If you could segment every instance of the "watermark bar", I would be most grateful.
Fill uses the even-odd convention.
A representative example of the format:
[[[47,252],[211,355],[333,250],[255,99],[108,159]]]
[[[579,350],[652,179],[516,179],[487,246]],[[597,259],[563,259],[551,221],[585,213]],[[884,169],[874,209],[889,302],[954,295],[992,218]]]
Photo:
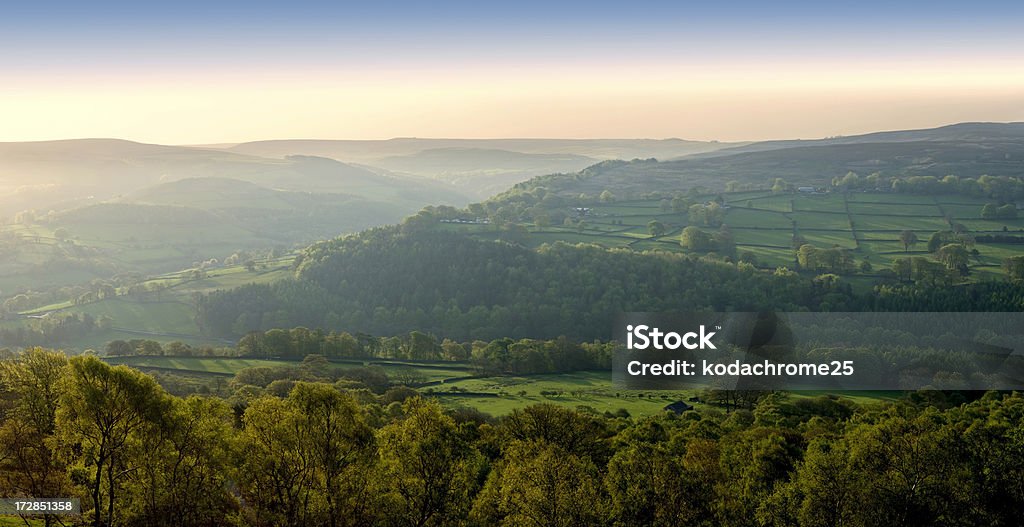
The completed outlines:
[[[617,387],[628,389],[665,390],[708,388],[739,390],[1024,390],[1024,313],[933,312],[893,313],[837,313],[735,312],[731,313],[627,313],[619,317],[614,330],[616,339],[622,346],[613,360],[613,379]]]
[[[53,515],[79,515],[81,511],[79,498],[0,498],[0,515],[18,515],[22,516]]]

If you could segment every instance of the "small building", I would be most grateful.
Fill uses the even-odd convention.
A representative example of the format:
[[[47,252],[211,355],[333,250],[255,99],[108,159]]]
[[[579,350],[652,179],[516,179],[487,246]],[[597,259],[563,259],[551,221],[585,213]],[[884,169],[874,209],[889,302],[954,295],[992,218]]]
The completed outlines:
[[[666,411],[670,411],[676,414],[681,414],[694,408],[693,406],[683,401],[679,400],[665,406],[663,409]]]
[[[815,187],[809,186],[799,186],[801,187],[797,187],[797,191],[801,193],[815,193],[816,191]]]

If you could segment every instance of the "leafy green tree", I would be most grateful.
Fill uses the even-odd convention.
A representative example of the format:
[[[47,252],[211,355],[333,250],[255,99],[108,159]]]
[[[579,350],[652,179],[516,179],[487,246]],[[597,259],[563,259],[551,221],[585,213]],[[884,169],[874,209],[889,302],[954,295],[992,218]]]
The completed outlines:
[[[910,230],[905,230],[900,233],[899,238],[904,247],[905,252],[909,251],[909,248],[914,245],[919,241],[917,236],[915,232]]]
[[[288,401],[296,407],[301,418],[300,431],[300,448],[312,462],[314,474],[314,489],[325,502],[323,513],[329,521],[324,524],[335,527],[339,519],[352,505],[359,492],[354,476],[360,474],[376,451],[373,430],[366,424],[363,414],[355,400],[328,385],[320,384],[298,383],[289,395]]]
[[[662,222],[655,220],[651,220],[647,225],[648,231],[650,235],[655,237],[664,235],[666,231],[666,226]]]
[[[73,479],[84,487],[89,499],[82,507],[90,510],[93,526],[111,525],[119,522],[125,498],[120,493],[128,475],[142,468],[140,459],[130,455],[133,444],[149,433],[162,417],[170,403],[167,395],[151,377],[125,366],[111,366],[93,356],[81,356],[70,358],[68,373],[61,391],[60,402],[56,415],[57,436],[62,445],[65,458],[72,467]]]
[[[591,416],[552,404],[538,404],[521,409],[513,410],[502,422],[501,430],[509,439],[524,442],[540,440],[557,445],[568,452],[600,461],[605,460],[608,455],[606,437],[607,431],[599,420]]]
[[[139,459],[139,469],[132,473],[126,486],[126,505],[124,511],[130,524],[161,526],[200,526],[229,523],[239,504],[232,492],[233,432],[234,416],[226,403],[219,399],[192,397],[185,399],[172,399],[173,403],[157,425],[133,444],[132,455]]]
[[[515,442],[507,448],[501,467],[492,471],[474,508],[473,515],[477,521],[486,524],[514,527],[547,526],[554,527],[568,527],[601,524],[607,507],[599,487],[600,475],[595,464],[588,459],[576,456],[555,445],[544,442]]]
[[[782,178],[775,178],[772,184],[771,189],[772,192],[777,194],[787,192],[791,190],[792,186],[784,181]]]
[[[382,479],[382,492],[386,493],[388,515],[393,525],[409,526],[452,525],[465,520],[476,484],[475,479],[483,461],[481,456],[461,435],[453,419],[445,414],[437,402],[414,397],[406,401],[403,407],[403,418],[381,429],[379,436]]]
[[[797,261],[802,269],[809,269],[811,270],[819,268],[821,264],[819,257],[820,252],[818,248],[810,244],[803,244],[797,251]]]
[[[948,244],[941,247],[936,254],[936,258],[941,262],[949,269],[957,269],[966,268],[969,258],[969,254],[966,248],[961,244]]]
[[[684,228],[680,236],[680,242],[683,247],[691,251],[701,252],[710,250],[712,245],[712,238],[705,232],[697,227],[689,226]]]
[[[1020,280],[1024,279],[1024,256],[1012,256],[1005,259],[1003,263],[1003,269],[1011,280]]]
[[[253,504],[253,522],[287,525],[357,525],[367,520],[374,509],[369,488],[359,483],[370,476],[370,463],[376,450],[374,436],[355,400],[329,385],[298,383],[286,399],[266,397],[255,400],[245,412],[240,440],[244,461],[240,470],[243,498]]]
[[[61,353],[31,347],[21,352],[11,359],[0,361],[0,495],[13,496],[60,496],[69,494],[70,486],[63,463],[53,450],[53,441],[56,425],[56,415],[62,388],[61,380],[67,365],[67,358]],[[46,525],[52,525],[56,519],[49,515],[44,518]]]
[[[695,441],[685,456],[671,451],[667,443],[652,444],[645,442],[638,442],[624,446],[609,461],[605,482],[610,500],[610,514],[617,525],[643,527],[686,525],[695,524],[711,515],[710,506],[714,499],[714,490],[690,465],[701,450],[701,444]]]

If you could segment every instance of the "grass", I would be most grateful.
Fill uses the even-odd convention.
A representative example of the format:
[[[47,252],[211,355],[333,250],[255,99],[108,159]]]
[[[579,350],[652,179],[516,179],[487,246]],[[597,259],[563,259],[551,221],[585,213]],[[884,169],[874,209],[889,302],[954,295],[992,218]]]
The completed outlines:
[[[653,415],[662,412],[665,405],[678,400],[686,400],[698,393],[694,391],[636,391],[616,389],[612,384],[610,372],[578,372],[574,373],[513,377],[493,377],[458,381],[444,384],[445,392],[454,387],[474,393],[494,394],[496,396],[461,396],[441,395],[437,398],[448,407],[468,407],[496,416],[506,415],[513,410],[541,403],[548,403],[569,408],[589,407],[598,412],[614,412],[623,408],[633,416]],[[562,392],[561,395],[542,395],[542,392]],[[704,405],[695,403],[698,408]]]
[[[791,219],[784,214],[779,212],[737,208],[731,208],[726,215],[725,222],[732,228],[752,227],[763,228],[791,228],[792,224]]]
[[[122,364],[141,369],[177,370],[184,373],[222,375],[233,375],[246,368],[263,367],[283,367],[300,365],[300,361],[284,360],[219,357],[172,357],[131,356],[127,357],[110,357],[103,359],[112,364]],[[471,370],[465,363],[441,362],[431,363],[426,365],[384,360],[369,359],[365,360],[332,361],[332,367],[344,369],[375,365],[392,377],[404,375],[413,377],[422,382],[436,382],[473,375]]]
[[[888,267],[895,258],[910,256],[929,256],[924,247],[933,232],[951,229],[944,215],[978,233],[1000,233],[1005,226],[1008,234],[1024,234],[1024,218],[1011,220],[980,220],[979,215],[985,200],[958,196],[926,196],[879,193],[773,194],[765,190],[721,194],[730,207],[725,211],[724,222],[732,231],[738,253],[751,252],[757,257],[759,267],[793,266],[792,236],[795,230],[810,243],[822,248],[838,246],[852,250],[855,261],[869,260],[876,269]],[[550,227],[530,234],[522,243],[532,247],[556,241],[575,243],[594,243],[609,247],[626,247],[635,250],[685,251],[678,245],[678,234],[688,221],[687,214],[662,211],[660,200],[652,199],[598,205],[593,208],[593,216],[585,218],[586,226],[582,231],[569,227]],[[971,263],[976,279],[999,278],[1001,261],[1010,256],[1024,254],[1024,245],[978,244],[980,256]],[[899,233],[905,230],[915,231],[920,241],[906,254],[899,240]],[[650,237],[645,225],[654,219],[666,224],[668,232],[660,237]],[[697,226],[710,233],[718,229],[714,226]],[[494,237],[494,232],[480,232],[481,237]],[[697,200],[712,199],[712,194]]]
[[[796,212],[791,215],[796,222],[797,228],[803,232],[811,230],[823,230],[821,229],[846,231],[849,230],[849,220],[844,211],[840,210],[832,213],[814,212]]]
[[[407,363],[397,360],[374,360],[331,361],[335,368],[352,368],[367,365],[378,366],[393,378],[404,376],[422,382],[437,383],[420,389],[422,393],[435,397],[449,408],[472,408],[496,416],[506,415],[514,410],[541,403],[548,403],[575,409],[587,407],[598,412],[615,412],[623,408],[633,416],[653,415],[662,412],[665,405],[678,400],[688,401],[692,397],[700,395],[700,390],[663,391],[659,390],[627,390],[613,385],[611,372],[594,371],[518,376],[469,377],[474,373],[467,364],[441,361],[426,363]],[[245,368],[295,366],[302,363],[298,361],[205,357],[111,357],[103,359],[112,364],[122,364],[141,369],[149,368],[191,375],[233,375]],[[851,392],[842,395],[860,403],[898,397],[892,392]],[[826,392],[795,392],[792,397],[809,397],[821,395]],[[708,408],[703,403],[691,402],[697,409]]]
[[[221,346],[230,342],[202,335],[194,320],[195,314],[192,297],[196,293],[230,288],[252,283],[267,283],[291,276],[293,255],[289,255],[267,261],[251,272],[241,265],[209,269],[203,279],[192,279],[190,271],[181,271],[155,276],[144,282],[147,286],[159,286],[159,289],[131,295],[121,295],[84,304],[75,304],[67,300],[21,312],[22,317],[65,313],[88,314],[96,318],[109,317],[112,321],[110,329],[99,331],[77,339],[72,349],[82,350],[87,349],[102,350],[109,341],[120,339],[150,339],[162,342],[180,341],[194,346],[203,345]],[[29,318],[18,321],[5,321],[4,326],[11,327],[27,323]]]

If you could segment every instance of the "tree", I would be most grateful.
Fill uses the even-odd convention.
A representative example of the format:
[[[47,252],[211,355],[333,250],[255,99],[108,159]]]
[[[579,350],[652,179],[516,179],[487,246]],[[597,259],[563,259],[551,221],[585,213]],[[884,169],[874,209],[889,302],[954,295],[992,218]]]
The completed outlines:
[[[726,225],[722,224],[718,231],[712,235],[712,241],[716,251],[722,254],[733,256],[735,253],[736,248],[734,236],[730,228]]]
[[[664,235],[666,231],[666,226],[662,222],[655,220],[651,220],[647,225],[648,231],[650,235],[656,237]]]
[[[1006,258],[1003,263],[1003,268],[1011,280],[1024,280],[1024,256],[1011,256],[1013,257]]]
[[[200,526],[229,523],[231,514],[240,506],[230,489],[232,484],[231,472],[233,457],[233,428],[234,416],[226,402],[216,398],[202,398],[193,396],[187,399],[173,398],[171,406],[157,425],[133,444],[132,455],[140,459],[140,469],[134,472],[126,489],[128,498],[125,510],[129,524],[161,526]]]
[[[944,244],[954,243],[958,241],[955,234],[951,231],[937,231],[930,236],[928,243],[928,251],[933,253],[939,250]]]
[[[515,442],[509,448],[500,467],[492,471],[474,508],[473,515],[479,523],[504,526],[534,526],[567,527],[600,524],[604,514],[605,505],[598,486],[601,479],[596,467],[589,459],[576,456],[555,445],[544,442]]]
[[[910,230],[905,230],[900,233],[899,239],[904,246],[905,252],[908,252],[910,246],[914,245],[919,241],[916,233]]]
[[[743,251],[739,256],[739,261],[741,262],[750,264],[756,266],[758,265],[758,259],[756,254],[748,250],[749,251]]]
[[[127,476],[140,468],[139,460],[129,455],[132,443],[144,437],[166,411],[169,401],[165,393],[150,376],[124,366],[111,366],[93,356],[78,356],[70,359],[68,373],[63,386],[56,418],[58,435],[65,455],[74,472],[80,475],[89,497],[94,526],[112,525],[117,522],[124,509],[120,492]]]
[[[864,491],[868,483],[862,480],[856,468],[851,464],[849,448],[845,440],[831,442],[823,438],[810,443],[805,458],[796,475],[793,483],[797,488],[801,497],[797,513],[801,525],[820,527],[855,524],[855,517],[863,513],[861,505],[866,497]]]
[[[64,464],[52,449],[56,423],[56,415],[62,388],[61,380],[68,361],[64,354],[31,347],[9,360],[0,361],[0,495],[16,496],[55,496],[68,495],[71,491]],[[44,523],[51,526],[53,518],[47,516]]]
[[[457,524],[468,512],[475,484],[475,477],[483,460],[479,453],[461,436],[453,419],[445,414],[438,401],[412,397],[403,406],[403,417],[398,421],[380,430],[380,457],[382,476],[382,492],[386,493],[387,511],[394,525],[416,527],[435,525],[439,526]]]
[[[599,201],[603,203],[610,203],[614,202],[616,198],[614,194],[608,190],[604,190],[599,197]]]
[[[253,504],[256,523],[268,523],[295,526],[313,524],[334,526],[341,520],[347,525],[365,522],[373,503],[366,485],[361,485],[369,476],[369,463],[376,450],[374,436],[355,400],[329,385],[298,383],[285,400],[265,396],[254,401],[245,412],[240,440],[244,460],[240,471],[242,497]]]
[[[680,241],[681,245],[688,250],[700,252],[709,250],[711,245],[711,238],[707,233],[696,227],[688,226],[681,232]]]
[[[787,192],[793,187],[787,183],[781,178],[775,178],[772,185],[771,190],[775,194]]]
[[[692,204],[688,210],[688,222],[692,225],[708,225],[707,207],[702,204]]]
[[[936,254],[936,258],[941,262],[949,269],[959,269],[966,268],[969,258],[969,254],[966,248],[961,244],[946,244],[939,249]]]
[[[818,248],[810,244],[803,244],[797,251],[797,261],[801,268],[811,270],[819,268],[821,264],[819,260],[819,252]]]
[[[366,423],[358,405],[352,397],[341,393],[329,385],[306,383],[298,383],[289,395],[288,401],[296,407],[301,417],[300,428],[300,448],[308,453],[315,474],[314,487],[326,503],[324,513],[328,519],[327,525],[333,527],[353,504],[348,498],[354,497],[358,489],[356,481],[360,468],[365,467],[375,452],[375,441],[373,431]]]
[[[713,489],[708,486],[701,486],[702,478],[688,466],[689,459],[674,454],[665,443],[653,444],[639,441],[621,448],[610,460],[605,481],[610,497],[610,513],[617,521],[616,525],[632,527],[666,526],[694,524],[702,517],[707,518],[712,515],[704,508],[714,501]],[[695,447],[690,452],[699,452],[695,441]]]

